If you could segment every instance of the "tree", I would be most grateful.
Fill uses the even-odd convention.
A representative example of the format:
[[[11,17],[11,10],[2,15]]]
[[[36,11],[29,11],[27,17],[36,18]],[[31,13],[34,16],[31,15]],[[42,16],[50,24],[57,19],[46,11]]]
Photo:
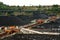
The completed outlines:
[[[41,5],[38,6],[38,11],[42,10],[41,9]]]
[[[53,5],[52,8],[52,12],[57,13],[58,11],[58,5]]]

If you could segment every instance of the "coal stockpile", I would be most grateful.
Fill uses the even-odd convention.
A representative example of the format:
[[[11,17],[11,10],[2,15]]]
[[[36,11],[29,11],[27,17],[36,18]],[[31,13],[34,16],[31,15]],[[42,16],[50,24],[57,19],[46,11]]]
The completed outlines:
[[[24,21],[17,17],[13,16],[0,16],[0,26],[6,26],[15,25],[17,25],[15,26],[20,25],[18,26],[23,25],[25,24]]]
[[[59,40],[60,38],[59,34],[58,36],[56,35],[41,35],[37,34],[39,35],[35,34],[16,34],[16,35],[9,37],[2,39],[0,40]]]
[[[47,32],[60,32],[60,23],[44,23],[44,24],[33,27],[31,28],[37,31],[42,31],[42,32],[46,31]]]
[[[60,24],[60,23],[46,23],[39,26],[44,26],[46,28],[59,28]]]
[[[33,27],[31,28],[35,29],[33,28],[37,29],[44,28],[48,29],[49,27],[49,29],[56,28],[60,28],[59,25],[60,27],[60,23],[44,23],[44,24]]]
[[[15,16],[23,20],[23,22],[24,20],[26,24],[30,23],[31,20],[33,20],[33,17],[29,16],[21,15],[17,15],[19,16]]]

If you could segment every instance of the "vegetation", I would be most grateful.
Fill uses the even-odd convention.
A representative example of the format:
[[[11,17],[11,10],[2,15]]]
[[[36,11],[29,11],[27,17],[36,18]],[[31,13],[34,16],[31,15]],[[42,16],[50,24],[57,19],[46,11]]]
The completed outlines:
[[[15,15],[13,16],[21,15],[25,15],[32,16],[33,14],[33,12],[37,12],[38,14],[38,10],[40,12],[44,12],[45,15],[45,13],[48,14],[54,13],[55,15],[55,13],[59,15],[60,13],[60,6],[58,5],[46,6],[40,6],[42,5],[36,6],[11,6],[4,4],[1,2],[0,3],[0,16],[8,16]]]

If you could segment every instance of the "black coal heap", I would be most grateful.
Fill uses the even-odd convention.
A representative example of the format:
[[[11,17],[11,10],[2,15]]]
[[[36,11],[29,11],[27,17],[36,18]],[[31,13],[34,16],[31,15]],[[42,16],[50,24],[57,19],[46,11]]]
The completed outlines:
[[[24,21],[17,17],[13,16],[0,16],[0,26],[4,26],[15,25],[23,25],[24,23]]]

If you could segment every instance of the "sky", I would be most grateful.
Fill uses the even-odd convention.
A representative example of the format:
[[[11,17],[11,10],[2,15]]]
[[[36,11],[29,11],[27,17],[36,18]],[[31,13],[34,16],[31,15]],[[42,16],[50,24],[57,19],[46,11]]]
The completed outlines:
[[[51,5],[56,4],[60,5],[60,0],[0,0],[0,2],[4,2],[3,3],[11,6],[15,5],[16,6],[20,5],[18,6],[25,6],[23,5],[28,6],[33,6],[31,5],[35,6],[42,5],[42,6],[45,5]]]

